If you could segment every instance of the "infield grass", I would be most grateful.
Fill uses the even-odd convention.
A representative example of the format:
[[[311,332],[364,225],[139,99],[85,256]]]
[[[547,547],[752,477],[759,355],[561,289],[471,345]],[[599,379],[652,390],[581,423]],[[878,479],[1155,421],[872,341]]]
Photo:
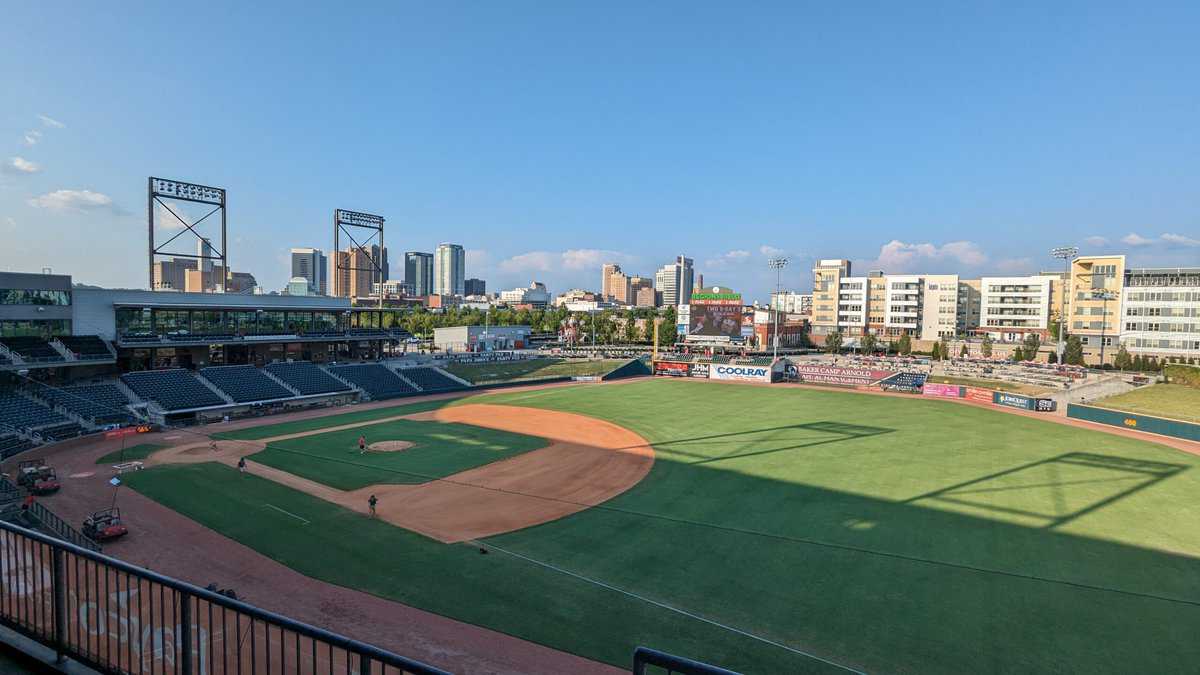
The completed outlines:
[[[142,460],[146,458],[151,454],[165,446],[157,444],[139,444],[111,452],[102,456],[95,461],[96,465],[112,464],[123,462]]]
[[[468,400],[555,409],[611,420],[644,436],[656,447],[656,466],[640,484],[606,504],[554,522],[487,539],[494,554],[482,557],[470,546],[441,544],[220,465],[160,467],[129,475],[133,488],[308,575],[625,667],[635,645],[647,645],[754,674],[830,670],[801,650],[872,672],[1180,672],[1200,663],[1200,499],[1200,459],[1156,444],[945,401],[679,380],[643,380],[628,383],[508,392]],[[273,512],[265,503],[301,515],[310,525]],[[691,618],[645,600],[688,611]]]
[[[568,376],[598,376],[606,374],[624,364],[626,360],[607,359],[603,360],[578,360],[547,358],[540,358],[518,361],[469,364],[454,364],[444,367],[450,372],[475,384],[479,384],[526,379]]]
[[[1178,384],[1155,384],[1096,401],[1089,401],[1088,405],[1191,422],[1200,423],[1200,389]]]

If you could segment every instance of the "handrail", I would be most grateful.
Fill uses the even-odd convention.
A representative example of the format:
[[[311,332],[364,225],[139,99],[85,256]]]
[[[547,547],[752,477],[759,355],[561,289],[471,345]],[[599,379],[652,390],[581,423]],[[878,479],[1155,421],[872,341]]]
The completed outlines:
[[[670,673],[677,673],[681,675],[739,675],[739,673],[727,669],[648,648],[639,646],[634,653],[633,675],[647,675],[647,665],[665,669]]]

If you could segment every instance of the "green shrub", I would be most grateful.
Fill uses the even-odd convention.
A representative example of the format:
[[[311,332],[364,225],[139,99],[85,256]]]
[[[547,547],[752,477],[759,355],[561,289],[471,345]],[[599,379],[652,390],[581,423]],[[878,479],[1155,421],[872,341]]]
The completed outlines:
[[[1200,388],[1200,367],[1191,366],[1179,364],[1171,364],[1164,367],[1164,372],[1169,382],[1193,387]]]

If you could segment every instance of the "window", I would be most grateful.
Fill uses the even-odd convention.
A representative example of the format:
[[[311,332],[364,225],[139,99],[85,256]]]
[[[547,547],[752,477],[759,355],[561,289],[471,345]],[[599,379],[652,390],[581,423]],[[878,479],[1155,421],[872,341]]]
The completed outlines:
[[[53,335],[66,335],[71,333],[71,320],[7,320],[0,322],[0,337],[22,337],[26,336],[48,338]]]
[[[0,305],[42,305],[67,306],[71,304],[69,291],[40,290],[28,289],[0,289]]]
[[[127,334],[148,333],[152,332],[151,311],[147,308],[118,308],[116,312],[117,333],[121,335]]]

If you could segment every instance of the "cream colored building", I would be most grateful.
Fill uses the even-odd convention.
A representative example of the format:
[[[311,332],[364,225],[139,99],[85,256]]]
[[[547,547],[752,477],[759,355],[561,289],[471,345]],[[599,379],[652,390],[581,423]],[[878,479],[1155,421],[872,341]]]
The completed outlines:
[[[1079,336],[1082,342],[1086,361],[1098,363],[1103,344],[1104,360],[1110,362],[1116,353],[1122,327],[1121,306],[1125,273],[1125,255],[1105,255],[1101,256],[1082,256],[1075,259],[1071,264],[1069,321],[1067,334]]]
[[[819,260],[813,270],[812,331],[813,336],[824,336],[838,331],[838,310],[841,280],[850,276],[851,264],[849,260],[841,259]]]
[[[958,333],[958,317],[959,283],[958,275],[926,275],[922,277],[923,284],[921,304],[919,340],[934,341],[944,338],[954,338]]]

